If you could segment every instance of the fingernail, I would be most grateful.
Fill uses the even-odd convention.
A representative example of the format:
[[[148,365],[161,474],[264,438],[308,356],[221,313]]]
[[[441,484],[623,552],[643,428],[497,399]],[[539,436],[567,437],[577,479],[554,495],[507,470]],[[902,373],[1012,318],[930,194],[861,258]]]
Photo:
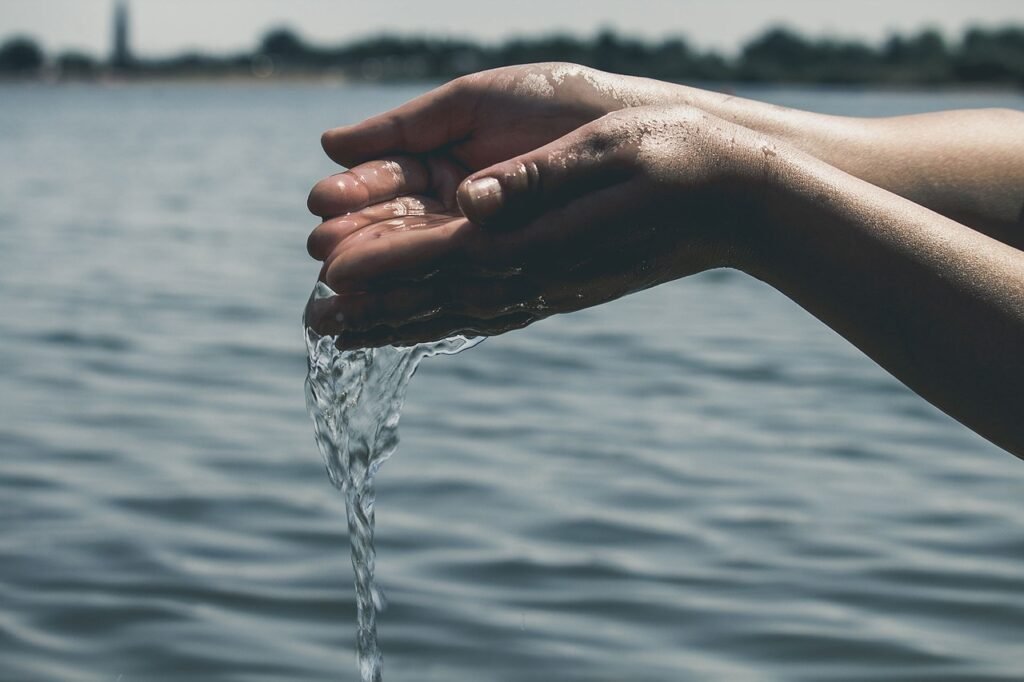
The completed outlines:
[[[467,186],[466,190],[473,209],[471,218],[487,218],[501,208],[503,201],[502,188],[500,182],[491,176],[471,181]]]

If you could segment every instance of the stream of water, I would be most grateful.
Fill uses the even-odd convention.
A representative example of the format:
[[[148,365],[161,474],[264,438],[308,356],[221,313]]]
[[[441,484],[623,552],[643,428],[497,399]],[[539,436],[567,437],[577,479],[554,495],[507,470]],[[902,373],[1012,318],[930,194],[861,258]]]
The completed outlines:
[[[303,322],[308,358],[308,375],[305,383],[307,408],[314,423],[316,441],[323,456],[331,482],[344,493],[356,592],[357,622],[357,654],[362,682],[379,682],[382,678],[383,657],[377,637],[376,619],[387,603],[374,579],[375,563],[374,535],[375,475],[382,463],[394,453],[398,445],[398,425],[407,387],[422,358],[440,354],[455,354],[482,340],[458,337],[407,347],[390,346],[339,351],[335,336],[321,336],[309,327],[305,315]],[[325,284],[317,282],[307,307],[334,294]]]
[[[422,362],[401,411],[401,450],[377,478],[377,574],[391,601],[379,620],[387,682],[1022,682],[1024,650],[1024,464],[941,413],[779,292],[739,272],[716,270],[497,337],[457,357]],[[338,167],[314,148],[321,132],[401,105],[434,85],[290,82],[260,84],[140,83],[83,85],[0,84],[0,579],[0,680],[43,682],[359,682],[352,627],[356,617],[341,496],[321,471],[301,393],[307,360],[295,319],[309,296],[315,267],[302,244],[311,219],[298,197]],[[736,95],[839,116],[890,116],[951,109],[1002,107],[1024,111],[1024,91],[736,86]]]

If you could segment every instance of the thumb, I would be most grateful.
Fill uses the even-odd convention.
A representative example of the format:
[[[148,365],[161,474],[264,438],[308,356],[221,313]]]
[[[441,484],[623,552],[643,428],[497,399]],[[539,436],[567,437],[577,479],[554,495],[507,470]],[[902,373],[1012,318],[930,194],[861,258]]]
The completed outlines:
[[[579,197],[611,184],[624,169],[624,164],[617,163],[618,145],[611,143],[590,124],[543,147],[471,174],[460,185],[457,192],[459,207],[467,218],[475,224],[491,227],[513,227]]]

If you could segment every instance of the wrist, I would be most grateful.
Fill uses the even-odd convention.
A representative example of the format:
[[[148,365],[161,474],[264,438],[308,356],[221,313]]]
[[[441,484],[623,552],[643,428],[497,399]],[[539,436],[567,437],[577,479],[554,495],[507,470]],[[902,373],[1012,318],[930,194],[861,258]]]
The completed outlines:
[[[806,284],[806,279],[821,277],[830,259],[841,259],[852,250],[859,250],[861,238],[873,240],[886,232],[885,224],[874,217],[888,193],[796,148],[783,145],[774,150],[776,155],[766,158],[758,176],[754,202],[758,216],[755,228],[747,232],[747,256],[741,269],[789,295]]]
[[[831,167],[817,159],[777,140],[764,136],[758,136],[747,159],[737,164],[737,186],[741,188],[744,209],[736,228],[733,261],[730,266],[771,284],[786,267],[787,244],[792,237],[794,224],[805,222],[806,216],[799,217],[823,199],[828,183],[824,176]]]

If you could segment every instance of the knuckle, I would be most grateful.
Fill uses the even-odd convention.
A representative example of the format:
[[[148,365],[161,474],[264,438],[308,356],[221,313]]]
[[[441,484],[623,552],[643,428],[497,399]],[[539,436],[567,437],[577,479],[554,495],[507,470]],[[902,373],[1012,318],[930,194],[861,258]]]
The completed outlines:
[[[539,194],[543,192],[542,181],[543,177],[539,166],[536,160],[528,159],[519,163],[519,172],[522,176],[526,191],[531,194]]]

